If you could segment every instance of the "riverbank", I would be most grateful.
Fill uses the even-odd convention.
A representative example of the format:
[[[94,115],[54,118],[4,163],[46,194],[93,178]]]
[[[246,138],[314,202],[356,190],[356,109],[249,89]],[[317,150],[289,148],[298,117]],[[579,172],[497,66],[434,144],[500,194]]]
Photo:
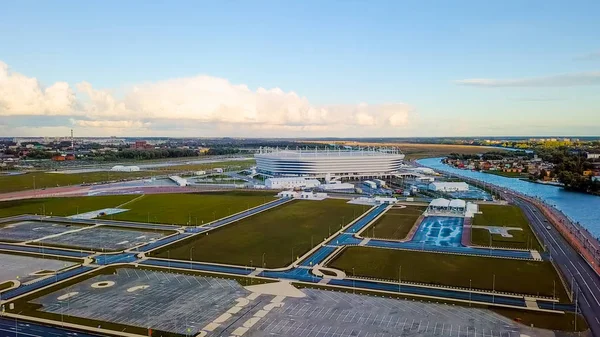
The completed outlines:
[[[468,178],[477,180],[485,184],[491,184],[503,188],[510,189],[531,197],[535,197],[561,212],[570,222],[581,225],[581,227],[590,232],[593,237],[600,237],[600,221],[597,211],[600,207],[600,197],[594,195],[571,191],[559,187],[546,184],[538,184],[532,183],[518,179],[510,178],[473,171],[462,170],[446,165],[441,162],[442,158],[430,158],[417,160],[417,164],[431,168],[440,172],[443,172],[463,178]]]

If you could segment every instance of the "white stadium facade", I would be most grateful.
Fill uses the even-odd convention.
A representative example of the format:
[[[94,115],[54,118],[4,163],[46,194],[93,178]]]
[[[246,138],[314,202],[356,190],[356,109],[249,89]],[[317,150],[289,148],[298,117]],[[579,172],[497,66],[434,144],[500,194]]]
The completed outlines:
[[[260,152],[255,154],[258,172],[274,177],[307,177],[328,179],[360,179],[370,177],[388,177],[393,175],[401,168],[405,155],[395,148],[377,148],[353,150],[344,149],[328,150],[290,150],[268,149],[261,148]]]

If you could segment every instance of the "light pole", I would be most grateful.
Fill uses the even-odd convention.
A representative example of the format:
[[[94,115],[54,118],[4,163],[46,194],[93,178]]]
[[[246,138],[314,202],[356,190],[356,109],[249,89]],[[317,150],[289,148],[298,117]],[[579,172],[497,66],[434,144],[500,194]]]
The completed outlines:
[[[399,293],[401,293],[401,266],[399,266]]]
[[[353,266],[352,270],[353,276],[353,294],[355,294],[355,270]]]
[[[294,259],[294,247],[292,247],[291,250],[291,262],[293,265]]]
[[[472,281],[470,278],[469,283],[469,306],[471,306],[472,296]]]
[[[265,254],[263,251],[262,258],[262,268],[265,268]]]
[[[493,299],[492,303],[495,303],[495,274],[493,274],[493,288],[492,301]]]
[[[191,247],[190,250],[190,269],[194,269],[192,267],[192,256],[193,248],[195,247]]]

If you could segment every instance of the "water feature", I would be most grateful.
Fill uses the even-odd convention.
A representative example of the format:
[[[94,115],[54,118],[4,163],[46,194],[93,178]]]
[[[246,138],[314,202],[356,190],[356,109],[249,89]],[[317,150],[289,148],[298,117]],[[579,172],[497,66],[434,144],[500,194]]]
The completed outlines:
[[[463,219],[458,217],[428,216],[421,223],[411,242],[419,243],[423,243],[427,245],[433,245],[445,247],[461,247],[461,239],[463,227]]]
[[[586,228],[596,237],[600,237],[600,197],[583,193],[568,191],[560,187],[529,182],[514,178],[508,178],[496,175],[466,170],[458,169],[442,163],[440,158],[429,158],[416,161],[422,165],[436,170],[470,178],[475,179],[520,192],[527,195],[537,197],[560,210],[566,215]]]

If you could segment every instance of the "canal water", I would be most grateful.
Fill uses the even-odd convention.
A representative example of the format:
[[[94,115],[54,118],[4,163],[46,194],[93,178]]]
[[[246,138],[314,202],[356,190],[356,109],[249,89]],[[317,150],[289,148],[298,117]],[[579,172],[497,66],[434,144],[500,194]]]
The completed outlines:
[[[442,158],[429,158],[416,161],[422,165],[441,172],[445,172],[482,181],[517,191],[530,196],[538,197],[547,203],[554,206],[574,221],[578,222],[592,233],[596,237],[600,237],[600,196],[596,196],[583,193],[567,191],[560,187],[533,183],[514,178],[510,178],[474,171],[458,169],[442,163]]]

